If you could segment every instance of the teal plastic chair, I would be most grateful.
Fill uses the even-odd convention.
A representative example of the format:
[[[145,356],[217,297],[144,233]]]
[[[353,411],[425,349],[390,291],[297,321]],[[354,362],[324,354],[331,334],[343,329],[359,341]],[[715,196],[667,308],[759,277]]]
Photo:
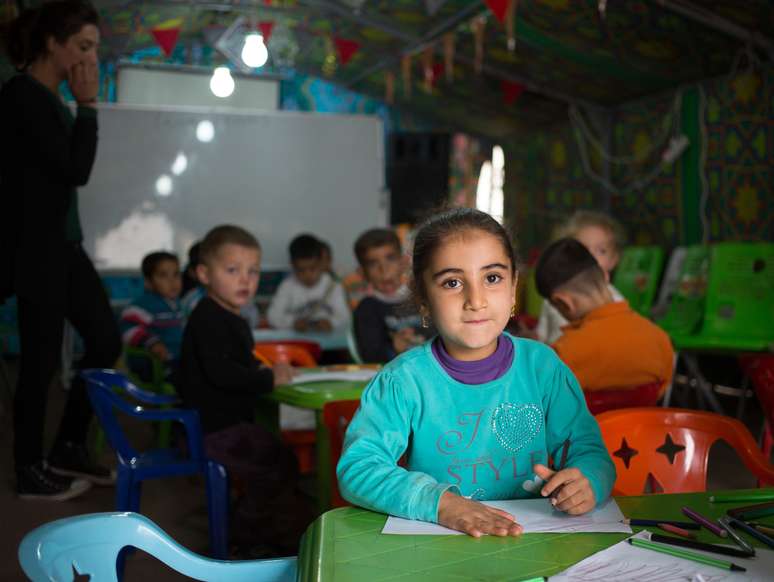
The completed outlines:
[[[656,296],[659,282],[664,264],[664,251],[658,246],[627,247],[623,253],[614,275],[613,284],[626,299],[633,310],[648,318]]]
[[[697,350],[766,351],[774,344],[774,243],[747,243],[726,242],[713,245],[710,254],[708,283],[701,325],[692,334],[686,330],[676,330],[669,333],[677,349]]]
[[[81,515],[54,521],[36,528],[23,538],[18,549],[18,558],[24,573],[34,582],[74,580],[85,580],[113,582],[118,581],[117,560],[122,550],[128,546],[141,549],[180,573],[197,580],[233,582],[293,582],[296,578],[296,558],[244,561],[227,561],[210,559],[191,552],[172,539],[150,519],[134,512],[109,512]]]
[[[677,284],[665,315],[655,321],[674,339],[675,336],[685,336],[697,333],[701,326],[703,319],[709,274],[710,254],[710,246],[695,245],[686,248],[680,271]]]

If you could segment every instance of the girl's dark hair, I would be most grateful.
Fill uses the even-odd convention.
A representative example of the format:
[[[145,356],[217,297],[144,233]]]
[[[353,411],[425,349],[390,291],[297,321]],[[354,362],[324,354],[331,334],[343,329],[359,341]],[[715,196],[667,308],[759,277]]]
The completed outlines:
[[[48,38],[52,37],[61,45],[70,37],[79,32],[84,25],[91,24],[98,25],[98,14],[94,7],[88,2],[81,0],[55,0],[44,3],[37,7],[24,10],[8,27],[5,42],[9,58],[19,71],[23,71],[36,60],[47,53],[46,45]]]
[[[510,237],[506,229],[487,213],[471,208],[454,208],[439,211],[421,223],[416,232],[413,247],[412,269],[413,279],[412,283],[414,299],[417,304],[425,303],[427,299],[426,289],[422,275],[428,266],[434,253],[444,242],[447,238],[460,235],[468,231],[479,230],[494,236],[501,244],[511,263],[511,272],[515,273],[517,264],[515,251]]]

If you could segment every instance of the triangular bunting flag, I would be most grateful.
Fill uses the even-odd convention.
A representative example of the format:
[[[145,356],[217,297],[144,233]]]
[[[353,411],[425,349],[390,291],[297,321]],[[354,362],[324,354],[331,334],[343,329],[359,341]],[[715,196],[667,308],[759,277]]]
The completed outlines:
[[[263,39],[264,45],[268,45],[268,43],[273,31],[274,23],[273,21],[262,21],[257,24],[258,28],[261,32]]]
[[[334,37],[333,39],[339,58],[341,65],[346,65],[360,48],[361,44],[355,41],[338,37]]]
[[[485,0],[486,4],[500,23],[504,23],[506,16],[510,0]]]
[[[157,28],[153,28],[151,32],[156,42],[168,58],[171,55],[176,45],[180,31],[180,26],[175,28],[161,29]]]
[[[501,83],[503,94],[503,99],[506,105],[510,105],[514,103],[523,92],[525,90],[525,86],[517,82],[503,80]]]

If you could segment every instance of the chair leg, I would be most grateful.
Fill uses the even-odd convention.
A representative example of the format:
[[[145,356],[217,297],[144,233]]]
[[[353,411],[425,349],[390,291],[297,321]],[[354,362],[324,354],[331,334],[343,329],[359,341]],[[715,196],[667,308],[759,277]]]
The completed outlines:
[[[228,477],[225,467],[211,460],[206,465],[206,475],[210,544],[212,556],[217,559],[226,559],[228,551],[228,527],[229,493]]]
[[[711,384],[704,377],[700,371],[696,357],[692,354],[683,354],[683,358],[689,373],[697,382],[698,390],[698,394],[704,397],[715,412],[720,414],[724,414],[723,409],[718,400],[714,392]]]

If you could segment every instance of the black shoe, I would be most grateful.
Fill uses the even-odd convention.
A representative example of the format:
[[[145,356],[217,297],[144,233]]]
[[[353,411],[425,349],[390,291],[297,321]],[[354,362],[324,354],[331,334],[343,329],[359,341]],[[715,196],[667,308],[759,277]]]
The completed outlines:
[[[79,477],[87,480],[96,485],[115,485],[116,477],[115,472],[97,464],[92,460],[85,446],[75,444],[71,442],[63,442],[56,444],[50,455],[48,461],[51,471],[58,475],[69,477]]]
[[[57,475],[51,472],[43,460],[17,470],[17,491],[19,499],[30,500],[64,501],[78,496],[90,489],[91,485],[88,481],[81,479],[73,479]]]

